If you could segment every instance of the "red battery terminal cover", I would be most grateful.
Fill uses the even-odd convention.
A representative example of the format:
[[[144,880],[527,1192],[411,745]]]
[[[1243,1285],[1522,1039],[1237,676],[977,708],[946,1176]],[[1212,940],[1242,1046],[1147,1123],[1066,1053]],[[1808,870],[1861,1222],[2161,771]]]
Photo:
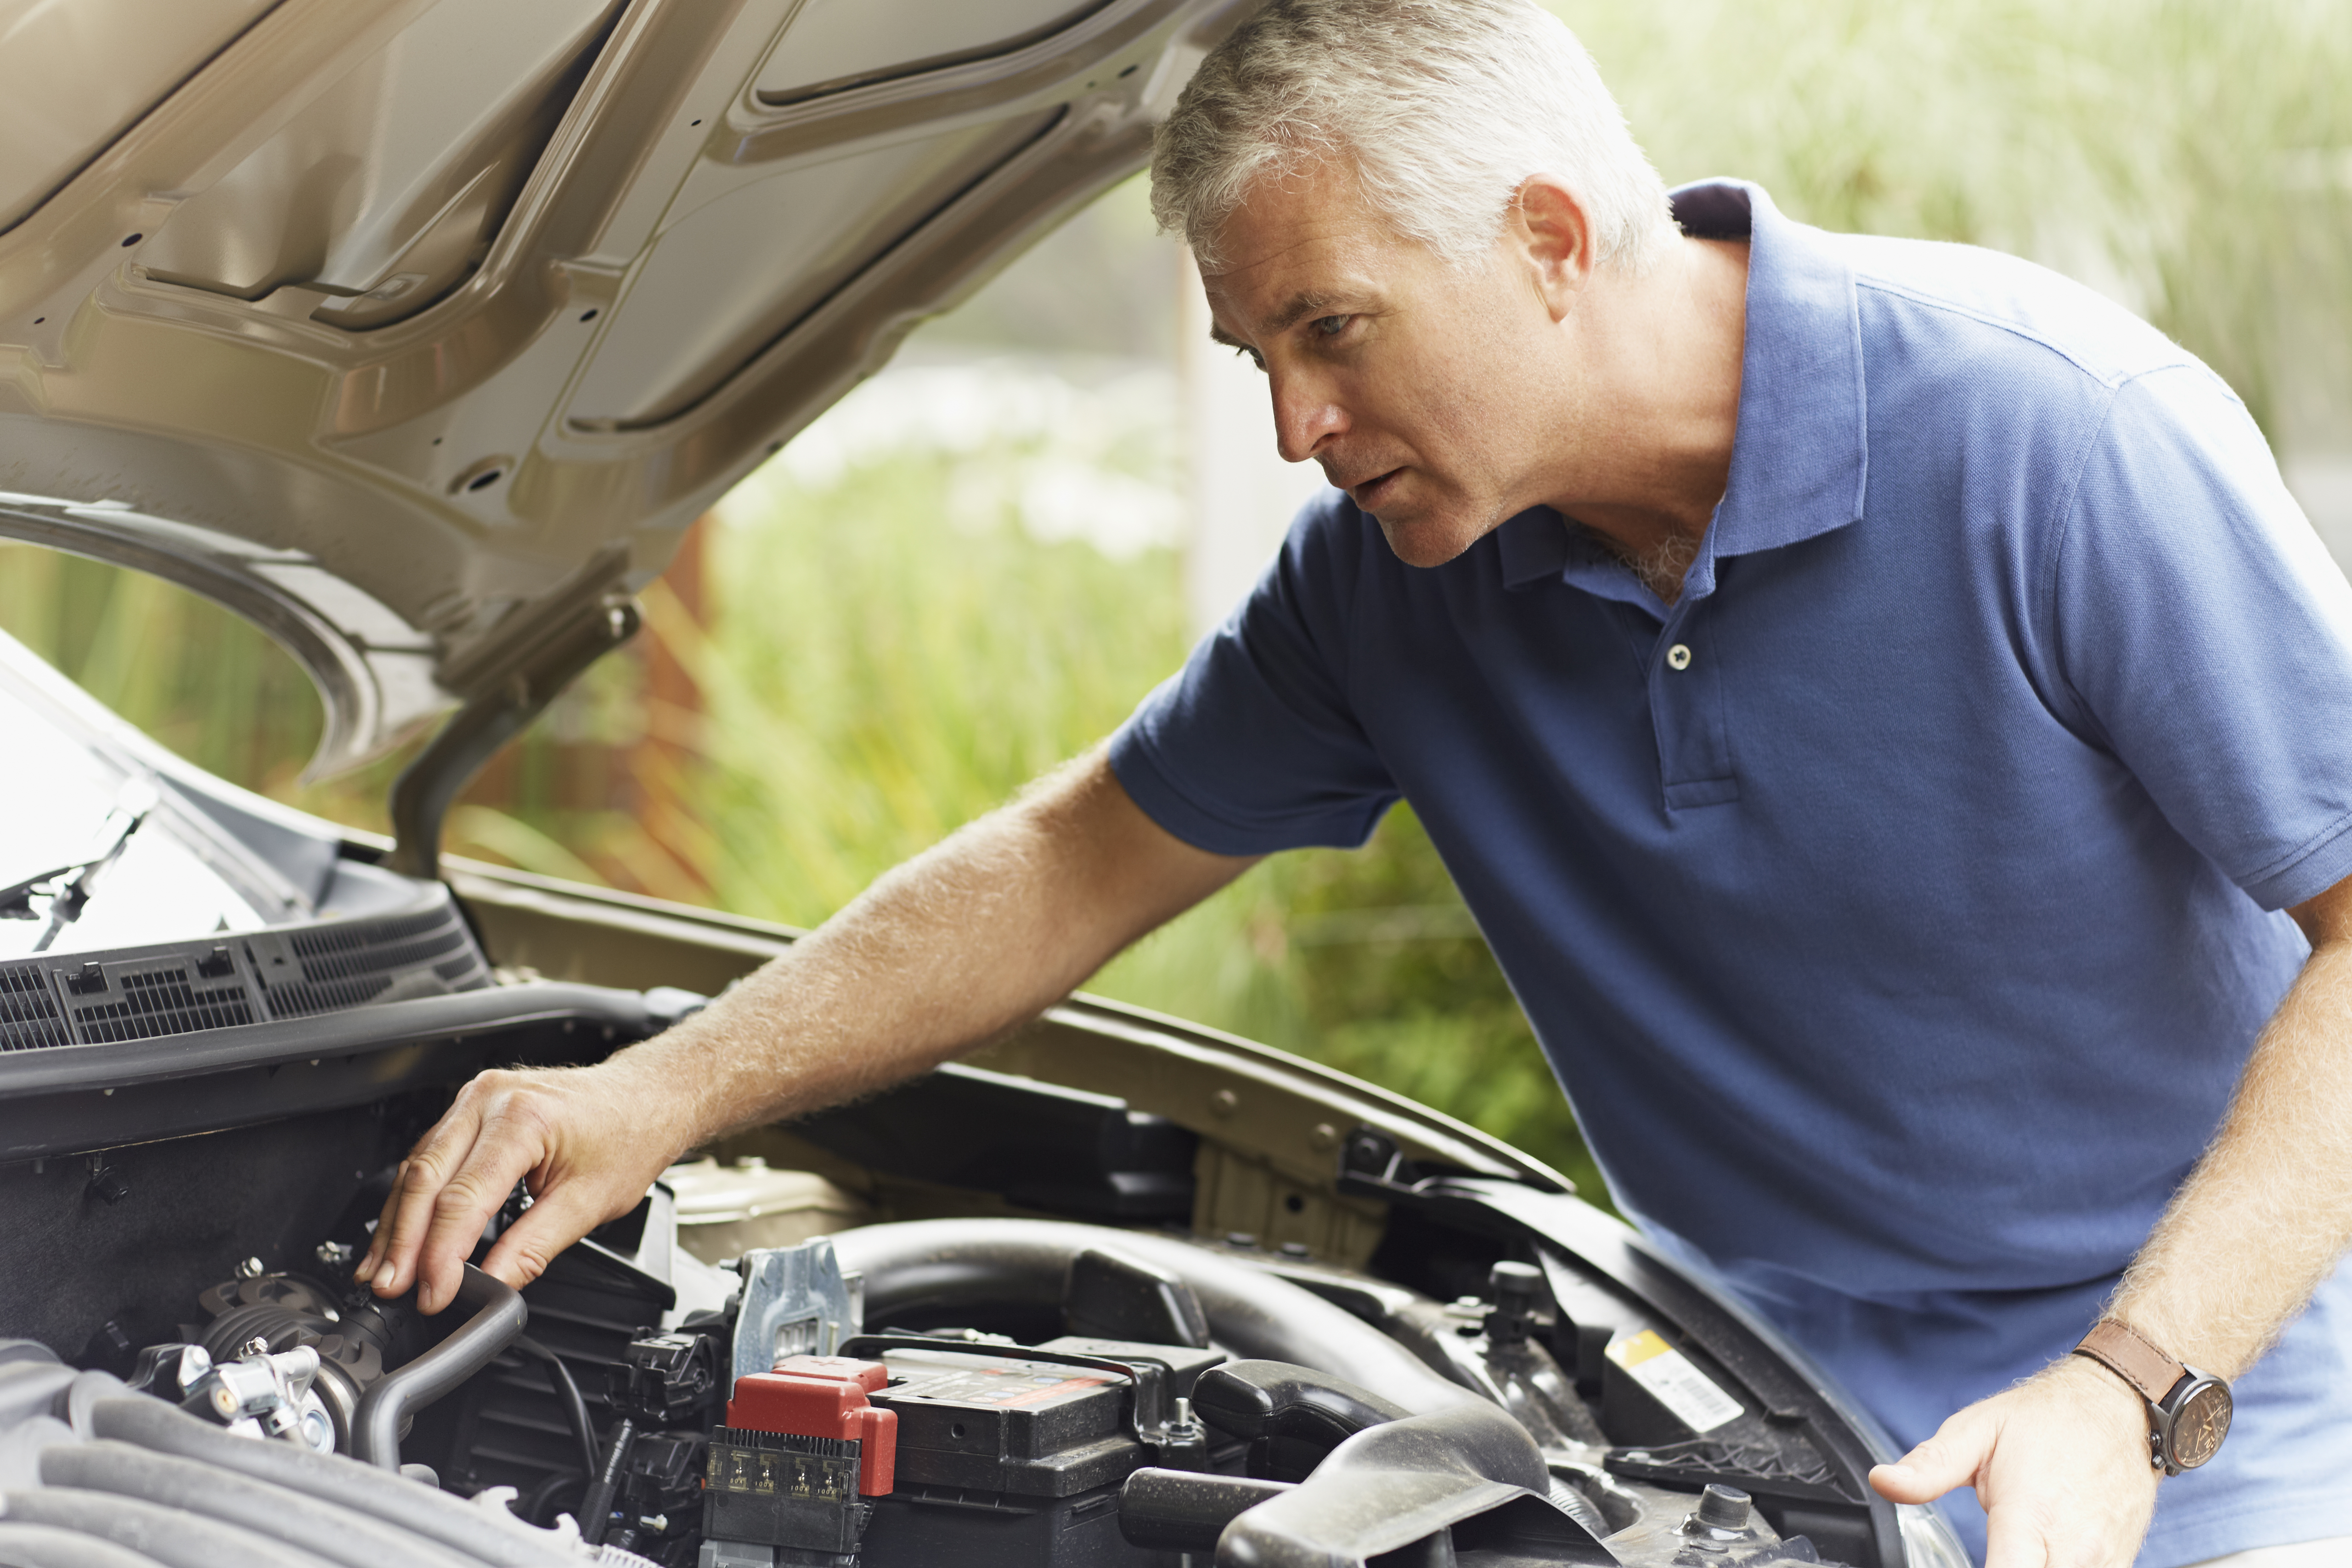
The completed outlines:
[[[866,1395],[884,1387],[889,1374],[882,1363],[803,1354],[787,1359],[772,1373],[749,1374],[737,1381],[726,1412],[729,1428],[859,1442],[860,1446],[858,1492],[866,1497],[887,1495],[894,1488],[898,1414],[871,1405]]]

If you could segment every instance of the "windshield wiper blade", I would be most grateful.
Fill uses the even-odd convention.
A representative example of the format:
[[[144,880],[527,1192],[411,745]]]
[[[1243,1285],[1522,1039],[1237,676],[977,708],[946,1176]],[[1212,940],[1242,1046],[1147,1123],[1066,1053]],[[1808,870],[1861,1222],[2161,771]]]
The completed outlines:
[[[89,859],[49,872],[0,893],[0,910],[12,918],[30,918],[29,898],[48,896],[47,924],[31,949],[36,952],[45,952],[65,928],[80,918],[95,892],[98,879],[121,858],[134,836],[160,803],[160,795],[152,786],[136,779],[123,787],[106,825],[111,835],[101,853]],[[32,889],[44,882],[54,885],[54,892],[37,896]],[[16,902],[26,903],[25,916],[12,913]]]

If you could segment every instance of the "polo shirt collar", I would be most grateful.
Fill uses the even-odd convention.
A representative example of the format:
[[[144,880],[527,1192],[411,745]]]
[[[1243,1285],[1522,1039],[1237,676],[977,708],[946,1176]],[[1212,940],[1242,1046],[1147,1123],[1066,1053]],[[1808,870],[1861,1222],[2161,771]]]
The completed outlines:
[[[1694,595],[1711,591],[1715,561],[1797,542],[1843,527],[1862,516],[1867,467],[1866,405],[1859,317],[1854,276],[1828,235],[1781,216],[1760,185],[1720,179],[1685,185],[1670,193],[1675,218],[1685,232],[1700,237],[1749,240],[1741,391],[1729,482],[1687,586]],[[1586,552],[1549,508],[1535,508],[1505,522],[1497,531],[1506,584],[1513,589],[1564,574],[1583,577]]]

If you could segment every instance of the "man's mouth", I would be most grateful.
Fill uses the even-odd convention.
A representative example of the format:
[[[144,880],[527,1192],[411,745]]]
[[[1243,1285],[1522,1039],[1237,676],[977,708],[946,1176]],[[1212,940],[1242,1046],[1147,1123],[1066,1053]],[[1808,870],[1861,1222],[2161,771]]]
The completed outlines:
[[[1382,500],[1392,495],[1406,469],[1399,468],[1353,486],[1349,490],[1349,497],[1360,510],[1369,512],[1377,512]]]

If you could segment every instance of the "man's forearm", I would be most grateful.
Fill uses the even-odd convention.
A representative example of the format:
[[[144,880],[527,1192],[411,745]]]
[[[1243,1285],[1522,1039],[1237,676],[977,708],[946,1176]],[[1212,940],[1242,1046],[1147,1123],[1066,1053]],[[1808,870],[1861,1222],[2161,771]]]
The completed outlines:
[[[1017,804],[975,823],[884,877],[824,926],[685,1024],[612,1060],[667,1088],[681,1148],[727,1130],[837,1104],[909,1076],[1015,1026],[1067,994],[1125,945],[1237,875],[1250,861],[1204,854],[1171,840],[1127,799],[1097,753],[1038,784]]]
[[[2228,1379],[2242,1374],[2303,1306],[2352,1239],[2352,901],[2339,889],[2298,910],[2315,951],[2259,1041],[2217,1139],[2179,1193],[2125,1279],[2111,1310],[2173,1357]]]
[[[423,1310],[436,1311],[455,1296],[463,1260],[519,1178],[537,1201],[498,1241],[482,1266],[512,1285],[525,1283],[593,1226],[629,1208],[671,1158],[725,1130],[835,1103],[904,1078],[1017,1025],[1067,992],[1119,948],[1234,878],[1250,861],[1202,852],[1169,836],[1133,805],[1097,752],[882,879],[817,932],[685,1025],[588,1068],[486,1071],[468,1083],[403,1164],[360,1272],[386,1297],[415,1287]]]

